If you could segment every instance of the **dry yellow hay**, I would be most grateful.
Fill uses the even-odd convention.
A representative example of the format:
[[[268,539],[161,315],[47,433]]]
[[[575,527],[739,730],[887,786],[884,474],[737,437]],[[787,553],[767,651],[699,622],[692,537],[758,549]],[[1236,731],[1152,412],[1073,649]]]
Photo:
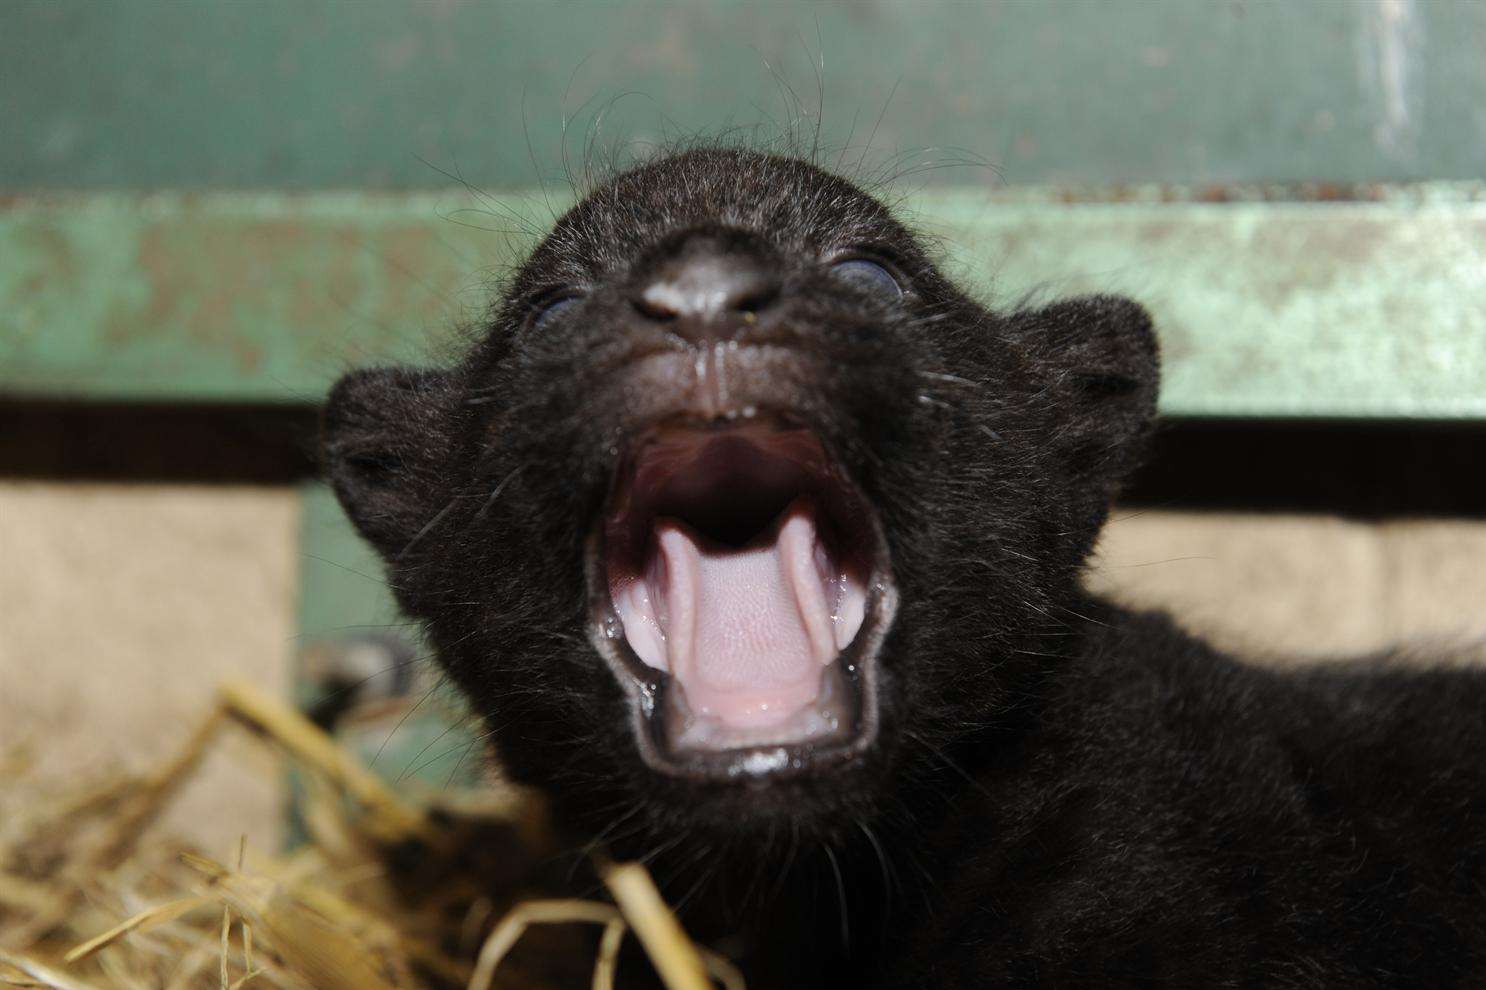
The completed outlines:
[[[700,990],[718,982],[730,990],[742,988],[742,979],[729,961],[690,942],[642,866],[595,863],[614,902],[546,898],[522,885],[520,865],[542,856],[546,830],[539,804],[534,799],[499,794],[479,808],[435,809],[408,802],[299,713],[245,685],[231,683],[180,752],[155,771],[84,787],[0,821],[0,986],[93,990],[282,988],[286,990],[488,990],[503,987],[557,990],[572,970],[572,926],[599,927],[588,984],[597,990],[613,986],[622,940],[632,930],[667,990]],[[228,725],[244,726],[304,773],[303,823],[310,841],[280,854],[243,850],[230,868],[149,829]],[[496,849],[505,889],[476,861]],[[24,755],[1,754],[9,780],[23,771]]]

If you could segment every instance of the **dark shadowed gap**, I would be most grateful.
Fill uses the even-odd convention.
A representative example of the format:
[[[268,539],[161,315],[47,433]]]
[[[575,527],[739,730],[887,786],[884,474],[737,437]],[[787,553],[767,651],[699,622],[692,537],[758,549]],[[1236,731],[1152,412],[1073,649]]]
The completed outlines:
[[[1357,421],[1189,420],[1166,421],[1156,436],[1150,462],[1132,480],[1121,500],[1124,506],[1175,509],[1322,512],[1362,518],[1397,516],[1486,516],[1486,487],[1480,480],[1486,460],[1486,424]],[[279,406],[104,404],[0,400],[0,478],[237,484],[289,484],[315,476],[318,409]]]
[[[1120,503],[1151,508],[1321,512],[1366,519],[1396,516],[1486,517],[1486,485],[1481,481],[1486,460],[1486,424],[1382,421],[1188,420],[1168,421],[1158,430],[1148,462],[1127,485]]]
[[[318,409],[309,406],[167,405],[162,404],[42,402],[0,400],[0,477],[55,480],[227,484],[290,484],[315,475]]]

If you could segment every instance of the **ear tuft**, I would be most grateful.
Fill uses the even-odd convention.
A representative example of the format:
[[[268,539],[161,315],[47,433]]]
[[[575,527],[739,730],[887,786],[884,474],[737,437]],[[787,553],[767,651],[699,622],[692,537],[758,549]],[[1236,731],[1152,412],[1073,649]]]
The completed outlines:
[[[396,555],[427,521],[437,475],[449,449],[451,425],[448,420],[449,372],[409,368],[381,368],[354,372],[341,379],[332,389],[322,418],[321,447],[325,472],[347,514],[361,533],[386,557]]]

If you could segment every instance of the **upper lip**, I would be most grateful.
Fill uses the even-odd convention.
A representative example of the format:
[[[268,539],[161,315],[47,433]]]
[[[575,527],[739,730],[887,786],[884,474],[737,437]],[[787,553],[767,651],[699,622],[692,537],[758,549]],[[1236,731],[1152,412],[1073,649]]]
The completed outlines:
[[[626,440],[630,452],[640,448],[647,437],[666,427],[683,424],[706,430],[752,415],[782,419],[797,419],[794,411],[806,414],[819,398],[813,386],[825,370],[821,354],[771,334],[769,341],[746,337],[686,344],[654,334],[622,334],[595,372],[593,382],[602,388],[614,388],[632,422],[640,424]]]

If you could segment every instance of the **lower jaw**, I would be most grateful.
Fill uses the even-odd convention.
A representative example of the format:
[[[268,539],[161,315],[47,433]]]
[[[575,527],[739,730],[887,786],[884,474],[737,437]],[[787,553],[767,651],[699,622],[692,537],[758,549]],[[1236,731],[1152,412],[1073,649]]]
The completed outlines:
[[[845,665],[831,664],[822,678],[831,682],[829,689],[849,697],[849,717],[811,738],[769,739],[768,730],[728,730],[738,734],[726,747],[691,745],[686,732],[698,730],[696,723],[676,724],[687,716],[672,699],[674,684],[662,685],[655,716],[639,715],[635,730],[646,737],[652,767],[672,776],[696,780],[732,781],[753,780],[779,780],[808,775],[851,760],[867,750],[875,740],[876,704],[860,668],[848,674]],[[753,731],[760,733],[757,739],[746,738]]]
[[[838,658],[823,668],[809,700],[778,718],[756,724],[736,725],[714,716],[698,713],[689,702],[679,683],[673,679],[666,683],[659,708],[660,717],[654,721],[659,729],[657,744],[674,757],[685,759],[689,755],[731,750],[786,746],[829,747],[850,739],[856,732],[861,708],[859,679],[854,666],[849,673]]]

